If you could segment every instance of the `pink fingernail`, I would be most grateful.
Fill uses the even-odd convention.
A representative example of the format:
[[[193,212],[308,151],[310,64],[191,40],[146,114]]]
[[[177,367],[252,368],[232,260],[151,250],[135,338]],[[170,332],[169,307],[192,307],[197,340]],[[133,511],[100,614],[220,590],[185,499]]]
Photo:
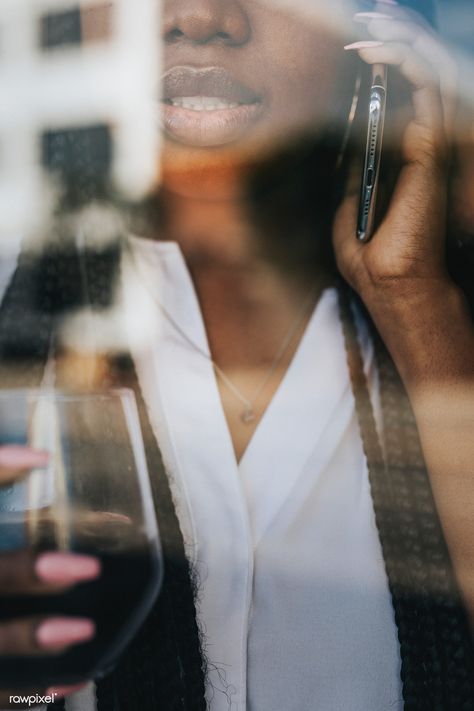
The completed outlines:
[[[40,555],[37,559],[35,565],[35,572],[37,577],[44,582],[69,584],[94,579],[100,575],[101,569],[100,561],[96,558],[91,556],[71,553],[55,552],[48,552]]]
[[[36,631],[36,640],[41,647],[49,649],[54,648],[61,648],[73,644],[90,640],[95,635],[95,625],[91,620],[78,618],[54,618],[46,621],[40,624]]]
[[[380,4],[385,4],[394,6],[400,4],[395,0],[377,0],[377,3]]]
[[[382,46],[384,43],[380,41],[360,41],[344,46],[344,50],[349,50],[356,49],[354,50],[362,49],[366,49],[378,47]]]
[[[62,698],[66,696],[74,693],[83,689],[87,686],[88,682],[79,684],[67,686],[50,687],[47,690],[45,695],[58,698]]]
[[[113,512],[102,512],[101,515],[105,521],[117,522],[121,522],[131,524],[132,522],[130,517],[124,514]]]
[[[358,22],[360,21],[362,22],[374,20],[394,20],[393,16],[387,14],[375,12],[359,12],[354,15],[354,20]]]
[[[0,447],[0,468],[13,469],[18,469],[20,470],[47,466],[49,459],[49,453],[27,447],[10,445]]]

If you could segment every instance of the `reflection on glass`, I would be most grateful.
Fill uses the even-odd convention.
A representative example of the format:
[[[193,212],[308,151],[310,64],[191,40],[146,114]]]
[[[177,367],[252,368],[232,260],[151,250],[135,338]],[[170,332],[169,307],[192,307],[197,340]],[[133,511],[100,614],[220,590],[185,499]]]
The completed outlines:
[[[134,397],[130,391],[112,391],[104,394],[70,395],[52,391],[4,391],[0,392],[0,429],[3,443],[23,444],[50,453],[47,468],[31,471],[22,481],[0,490],[0,536],[2,553],[27,551],[33,556],[45,551],[65,551],[95,556],[101,562],[101,574],[98,579],[55,592],[7,595],[4,590],[0,597],[0,619],[55,615],[86,617],[96,624],[96,634],[91,641],[73,648],[55,657],[2,657],[0,683],[7,685],[37,684],[42,687],[72,683],[99,676],[109,669],[148,613],[158,592],[162,573],[160,546]]]

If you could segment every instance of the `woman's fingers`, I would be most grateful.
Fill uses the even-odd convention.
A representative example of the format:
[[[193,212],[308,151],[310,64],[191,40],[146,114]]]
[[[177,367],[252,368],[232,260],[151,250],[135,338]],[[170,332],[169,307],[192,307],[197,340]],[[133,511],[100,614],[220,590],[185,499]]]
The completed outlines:
[[[38,579],[44,583],[56,585],[70,585],[95,579],[101,574],[101,565],[99,559],[89,555],[61,552],[48,552],[40,555],[35,562],[35,573]]]
[[[357,51],[362,60],[369,64],[384,64],[395,66],[412,87],[413,118],[407,121],[402,140],[402,154],[404,164],[382,226],[386,226],[398,234],[399,271],[403,271],[403,263],[412,265],[417,261],[424,261],[428,249],[433,257],[432,263],[438,265],[442,248],[442,227],[445,216],[445,196],[444,167],[448,151],[448,140],[454,124],[456,75],[455,65],[432,29],[416,12],[394,3],[378,2],[376,12],[357,14],[355,19],[366,23],[372,40],[355,43],[348,47]],[[410,236],[415,234],[419,236],[414,242]]]
[[[357,51],[360,57],[368,64],[385,64],[398,67],[401,73],[412,86],[412,95],[414,118],[407,126],[408,130],[402,147],[404,151],[404,157],[407,162],[423,160],[429,157],[434,160],[444,160],[446,149],[446,141],[443,110],[439,88],[439,78],[430,65],[422,59],[409,45],[397,42],[384,43],[367,41],[354,43],[346,46],[346,50]]]
[[[397,124],[403,131],[401,149],[403,163],[387,211],[371,242],[362,245],[355,238],[359,195],[348,194],[337,212],[334,228],[334,245],[340,271],[357,291],[371,300],[375,291],[380,296],[380,286],[391,289],[394,284],[408,288],[427,282],[436,283],[444,276],[444,233],[446,202],[445,168],[451,127],[453,123],[455,87],[453,65],[431,27],[414,12],[392,1],[376,3],[375,12],[360,13],[354,18],[368,26],[370,39],[350,44],[345,49],[357,52],[363,61],[370,65],[383,64],[396,68],[410,87],[411,106],[402,124]],[[391,137],[387,131],[386,145]]]
[[[35,594],[57,594],[78,583],[94,580],[100,575],[101,570],[100,561],[93,556],[61,552],[46,552],[35,557],[31,551],[23,550],[1,554],[0,559],[0,595],[4,600],[9,596]],[[11,618],[0,623],[0,664],[2,656],[60,654],[73,645],[81,644],[91,640],[95,634],[95,626],[93,621],[87,618],[70,617],[64,616],[51,617]],[[22,690],[16,693],[12,691],[0,691],[0,707],[6,709],[11,696],[19,695],[24,697],[26,692]],[[76,692],[82,685],[50,690],[41,695],[52,695],[53,690],[57,698]],[[12,708],[20,708],[18,700]],[[30,695],[37,695],[36,689]]]
[[[7,445],[5,446],[0,446],[0,486],[7,485],[24,476],[32,469],[43,468],[47,466],[49,459],[48,453],[40,451],[24,446]]]
[[[2,656],[35,656],[62,653],[72,646],[90,641],[95,636],[95,626],[92,620],[85,618],[57,617],[48,619],[40,618],[35,618],[11,620],[0,624],[0,662]],[[87,684],[83,683],[70,686],[56,687],[38,693],[38,689],[0,690],[0,705],[2,709],[29,707],[51,703],[81,689]],[[43,699],[47,695],[51,699]]]
[[[384,13],[357,13],[354,19],[359,22],[364,22],[370,35],[376,40],[384,42],[399,42],[409,44],[424,62],[429,65],[437,77],[437,82],[441,90],[445,122],[445,129],[448,135],[452,133],[456,109],[456,102],[458,78],[458,70],[456,62],[432,30],[421,26],[419,21],[413,21],[412,13],[404,12],[399,14],[399,19],[392,18]]]
[[[385,64],[398,66],[401,73],[412,85],[413,119],[408,122],[402,140],[402,152],[404,164],[383,224],[397,231],[401,248],[404,241],[403,235],[418,234],[417,250],[424,254],[427,248],[435,251],[437,257],[441,245],[440,226],[444,225],[445,205],[444,165],[447,154],[447,145],[444,127],[444,116],[438,77],[431,66],[410,45],[399,42],[376,42],[351,45],[368,64]],[[413,244],[405,253],[405,257],[413,252]]]
[[[356,238],[356,232],[358,205],[359,199],[357,194],[351,193],[345,197],[336,214],[333,229],[333,236],[334,248],[338,270],[344,278],[355,290],[359,290],[359,285],[363,282],[366,275],[363,263],[361,259],[361,255],[362,249],[367,245],[362,245]]]
[[[36,557],[32,551],[28,549],[3,553],[0,557],[0,594],[4,595],[50,593],[79,583],[93,580],[99,577],[101,570],[100,561],[95,557],[86,555],[61,552],[45,552]]]
[[[400,72],[411,85],[415,91],[429,89],[437,96],[437,106],[442,107],[439,92],[439,76],[431,64],[420,56],[409,44],[401,42],[385,42],[377,40],[355,42],[345,46],[345,51],[357,51],[362,60],[368,64],[385,64],[398,67]],[[438,113],[436,120],[442,119],[442,113]]]
[[[56,654],[64,651],[71,646],[89,641],[95,636],[95,626],[92,620],[86,618],[58,617],[48,619],[33,617],[22,619],[16,619],[0,623],[0,656],[25,656],[47,654]]]
[[[68,685],[51,687],[47,690],[47,694],[54,697],[57,700],[68,696],[84,689],[90,682],[84,682],[73,685]]]

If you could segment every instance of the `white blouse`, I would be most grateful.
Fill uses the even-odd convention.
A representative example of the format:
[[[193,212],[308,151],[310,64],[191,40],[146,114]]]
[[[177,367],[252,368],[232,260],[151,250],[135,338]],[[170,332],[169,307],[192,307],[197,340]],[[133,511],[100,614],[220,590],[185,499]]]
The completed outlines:
[[[334,289],[324,291],[287,372],[239,464],[236,460],[211,361],[202,352],[210,352],[196,294],[182,255],[177,244],[133,239],[134,259],[123,262],[125,326],[152,422],[170,478],[188,555],[197,572],[199,584],[198,620],[205,636],[204,650],[208,663],[207,699],[210,711],[380,711],[401,711],[400,653],[392,605],[373,513],[366,465],[359,434]],[[378,395],[371,343],[361,321],[359,332],[372,392]],[[68,711],[91,711],[94,703],[90,689],[67,700]],[[166,311],[199,349],[193,348],[165,315]]]

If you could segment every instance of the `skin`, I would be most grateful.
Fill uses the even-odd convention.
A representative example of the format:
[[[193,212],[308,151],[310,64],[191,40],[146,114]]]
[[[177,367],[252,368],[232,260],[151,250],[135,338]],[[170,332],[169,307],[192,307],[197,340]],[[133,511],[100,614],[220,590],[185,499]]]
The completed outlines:
[[[382,45],[358,51],[367,63],[385,62],[397,66],[411,84],[414,118],[406,127],[403,143],[404,166],[385,218],[371,242],[363,247],[350,238],[356,207],[356,196],[349,195],[339,211],[333,231],[339,269],[364,300],[398,368],[412,403],[434,494],[444,532],[470,619],[474,626],[474,484],[472,475],[474,403],[474,330],[465,296],[449,277],[444,259],[447,198],[445,163],[453,127],[455,67],[429,28],[422,25],[418,29],[416,13],[394,6],[390,11],[394,21],[370,21],[368,31]]]
[[[165,131],[161,164],[164,187],[172,193],[208,201],[226,199],[235,204],[245,181],[246,168],[261,160],[294,137],[323,126],[330,116],[342,124],[346,120],[347,108],[341,108],[335,88],[335,78],[342,76],[354,62],[341,51],[342,38],[335,36],[328,21],[346,27],[343,5],[337,5],[328,19],[322,0],[301,1],[302,8],[312,7],[314,15],[312,22],[305,22],[300,12],[288,11],[284,3],[273,0],[254,2],[247,0],[179,0],[165,2],[163,12],[164,72],[176,66],[206,67],[217,66],[229,71],[261,98],[262,108],[259,117],[246,133],[230,143],[202,149],[175,140],[169,132]],[[225,31],[227,38],[219,37]]]
[[[255,392],[268,371],[286,334],[297,319],[312,287],[299,273],[283,276],[255,252],[259,238],[246,216],[247,206],[243,194],[249,169],[286,143],[316,127],[322,129],[331,121],[346,122],[352,87],[342,100],[336,89],[342,76],[354,74],[355,59],[342,51],[347,20],[343,4],[336,4],[329,17],[324,3],[303,1],[300,6],[315,13],[309,23],[301,13],[288,10],[284,3],[247,0],[181,0],[164,4],[164,71],[176,66],[222,66],[262,97],[263,109],[258,120],[236,141],[210,148],[197,148],[178,141],[168,132],[164,133],[161,192],[166,212],[165,234],[157,237],[179,242],[192,277],[203,315],[213,358],[244,394]],[[243,407],[219,380],[220,394],[237,458],[241,458],[263,414],[286,371],[306,326],[311,311],[308,307],[296,334],[274,374],[255,406],[257,418],[253,426],[244,425],[239,418]],[[229,34],[226,40],[219,35],[224,31]],[[333,27],[342,27],[336,34]]]
[[[93,557],[68,553],[51,552],[35,556],[29,550],[21,550],[10,553],[4,553],[0,558],[0,594],[37,594],[58,593],[80,582],[96,579],[100,574],[100,562]],[[95,633],[93,622],[85,619],[58,617],[46,619],[32,618],[4,622],[0,626],[0,655],[9,655],[20,654],[26,655],[53,654],[63,651],[73,644],[89,640]],[[40,468],[45,466],[48,460],[47,453],[19,446],[1,446],[0,451],[0,485],[5,486],[21,479],[33,468]],[[29,690],[5,689],[0,690],[0,708],[5,709],[9,708],[9,697],[15,695],[39,694],[44,695],[57,694],[57,698],[81,689],[82,685],[58,689]]]
[[[244,393],[252,393],[263,380],[283,339],[311,293],[311,285],[298,275],[281,273],[256,252],[255,228],[246,220],[243,193],[247,168],[308,125],[323,125],[325,116],[340,113],[333,78],[352,66],[354,52],[367,64],[383,62],[396,67],[410,86],[413,112],[403,135],[403,167],[385,216],[371,242],[363,246],[354,239],[357,200],[351,181],[334,223],[334,245],[339,271],[360,294],[396,362],[412,402],[441,519],[468,610],[474,620],[474,485],[472,481],[474,401],[473,328],[463,295],[448,276],[444,260],[446,200],[445,166],[454,113],[455,70],[437,38],[417,14],[387,1],[374,8],[390,18],[362,17],[355,18],[375,45],[342,50],[347,38],[304,21],[285,9],[250,0],[168,0],[164,8],[165,70],[177,65],[224,66],[265,96],[265,110],[249,132],[231,144],[208,148],[190,147],[164,135],[162,190],[166,211],[165,230],[159,237],[179,242],[198,296],[214,360]],[[218,378],[221,397],[237,459],[241,457],[289,365],[308,320],[309,311],[256,406],[257,420],[253,427],[240,422],[241,405]],[[19,590],[58,585],[50,566],[42,570],[37,561],[2,556],[0,586],[17,581]],[[23,641],[25,651],[38,652],[37,620],[0,625],[0,650]],[[32,465],[32,452],[17,452],[13,458],[0,449],[0,477],[5,482],[24,474]],[[92,578],[100,573],[90,562],[78,561],[75,569]],[[62,586],[78,582],[66,565]],[[7,690],[0,697],[0,707],[15,690]],[[75,643],[65,633],[63,644]]]
[[[369,44],[347,48],[368,64],[383,63],[395,68],[410,87],[412,108],[401,141],[404,164],[384,218],[370,243],[363,245],[354,240],[357,205],[357,181],[350,180],[346,196],[336,216],[333,239],[338,269],[363,299],[398,368],[412,402],[437,506],[468,613],[474,625],[474,484],[472,480],[474,403],[474,329],[464,295],[449,277],[444,259],[447,191],[446,162],[455,119],[456,67],[436,35],[418,14],[387,0],[377,3],[374,15],[359,14],[354,18],[368,30]],[[231,225],[228,231],[212,182],[187,187],[186,197],[165,175],[165,188],[174,193],[171,199],[176,217],[171,233],[181,246],[196,286],[214,359],[246,394],[259,385],[277,351],[280,336],[296,317],[303,297],[297,283],[274,273],[268,278],[268,265],[258,264],[249,235],[238,221],[238,189],[224,212]],[[242,426],[239,417],[241,407],[220,382],[221,396],[237,458],[241,457],[256,427]],[[256,408],[260,418],[282,379],[298,343],[296,338]],[[304,32],[296,35],[304,50],[296,56],[304,62],[315,48],[304,44]],[[330,93],[311,97],[320,107],[333,99]],[[249,3],[241,1],[237,6],[253,19]],[[170,6],[170,17],[178,24],[181,15]],[[297,76],[302,80],[309,75],[302,65]],[[326,66],[312,55],[312,66]],[[255,281],[265,282],[265,289],[255,288]],[[204,268],[195,256],[205,254]],[[312,81],[305,88],[309,95],[316,82]],[[165,143],[165,156],[175,154]],[[234,236],[223,244],[222,233]],[[201,224],[196,235],[196,215]],[[331,36],[334,47],[340,38]]]

